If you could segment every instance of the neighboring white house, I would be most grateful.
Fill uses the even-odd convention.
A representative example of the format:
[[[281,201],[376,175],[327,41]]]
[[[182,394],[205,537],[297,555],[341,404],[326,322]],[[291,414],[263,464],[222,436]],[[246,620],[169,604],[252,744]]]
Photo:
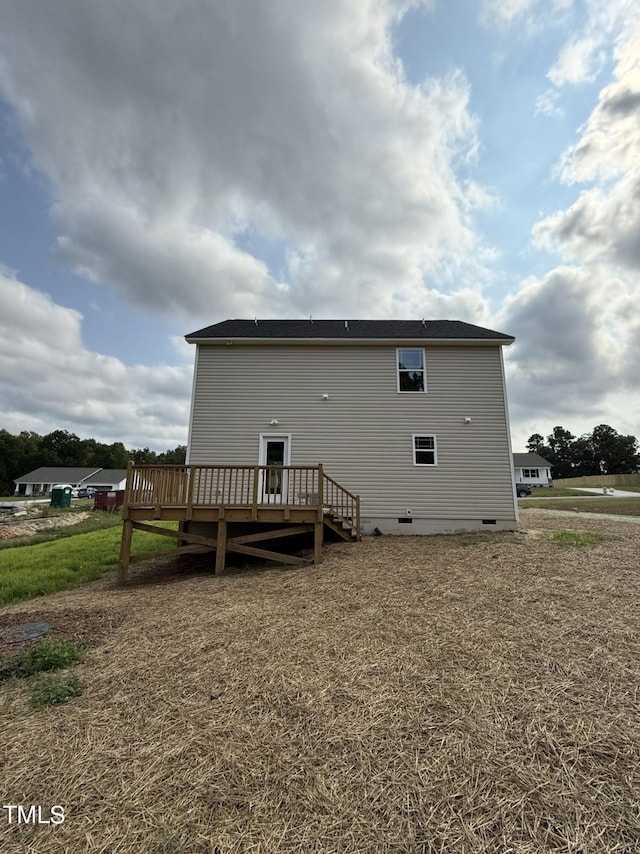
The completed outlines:
[[[97,467],[41,467],[15,480],[15,495],[46,495],[50,493],[53,485],[58,484],[68,484],[75,488],[84,485],[86,480],[101,470]]]
[[[546,460],[536,453],[513,453],[515,479],[516,483],[526,484],[532,487],[552,487],[551,464]]]
[[[126,484],[127,470],[123,469],[112,470],[108,469],[101,469],[94,474],[83,483],[84,486],[91,487],[98,491],[112,491],[123,490]]]
[[[79,487],[90,486],[97,490],[114,490],[123,489],[126,482],[126,469],[112,470],[103,469],[95,467],[41,467],[15,480],[15,495],[46,495],[50,493],[53,485],[58,484],[69,484],[74,488]]]
[[[461,530],[514,529],[518,523],[502,352],[514,339],[508,335],[458,321],[227,320],[185,336],[188,342],[197,344],[187,463],[242,465],[324,465],[324,472],[360,498],[363,532],[422,534]]]

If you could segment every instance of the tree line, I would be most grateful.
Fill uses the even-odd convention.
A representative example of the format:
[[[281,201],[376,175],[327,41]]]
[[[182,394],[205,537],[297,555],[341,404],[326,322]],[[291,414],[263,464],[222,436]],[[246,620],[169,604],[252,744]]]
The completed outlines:
[[[636,472],[640,466],[640,456],[636,437],[629,435],[621,435],[609,425],[603,424],[595,427],[591,432],[577,437],[561,426],[556,426],[546,440],[541,434],[535,433],[528,440],[527,449],[538,454],[551,463],[553,478],[562,478],[606,474],[624,474]]]
[[[148,448],[129,450],[120,442],[105,444],[92,439],[83,439],[65,430],[57,430],[43,436],[31,431],[24,431],[14,436],[2,428],[0,432],[0,496],[14,493],[14,480],[42,466],[91,467],[110,469],[126,469],[129,459],[138,464],[184,464],[186,455],[186,446],[182,445],[158,454]]]

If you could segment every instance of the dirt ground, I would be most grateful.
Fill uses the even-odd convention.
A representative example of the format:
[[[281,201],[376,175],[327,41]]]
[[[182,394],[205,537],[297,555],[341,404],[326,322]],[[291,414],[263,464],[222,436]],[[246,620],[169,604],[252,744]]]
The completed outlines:
[[[0,654],[12,654],[18,645],[2,644],[2,629],[26,621],[49,621],[53,635],[91,641],[86,661],[73,670],[87,686],[83,695],[62,706],[33,711],[24,682],[0,686],[2,804],[64,806],[64,824],[18,825],[0,812],[1,851],[55,854],[64,852],[212,854],[274,852],[523,854],[637,852],[640,831],[640,525],[621,521],[579,518],[527,510],[518,533],[368,539],[327,547],[322,565],[302,569],[273,566],[212,576],[210,557],[138,569],[127,588],[116,589],[112,576],[83,588],[0,609]],[[560,545],[549,536],[558,529],[599,532],[605,539],[590,546]]]
[[[9,515],[0,521],[0,540],[27,538],[41,531],[53,528],[67,527],[77,524],[90,516],[90,512],[82,511],[82,512],[62,514],[44,518],[23,518],[16,519]]]

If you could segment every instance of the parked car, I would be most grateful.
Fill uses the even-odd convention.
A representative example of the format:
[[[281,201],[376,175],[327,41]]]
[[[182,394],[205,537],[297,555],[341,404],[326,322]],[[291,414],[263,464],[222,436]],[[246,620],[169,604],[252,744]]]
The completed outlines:
[[[92,498],[95,494],[96,490],[92,487],[81,487],[72,491],[73,497],[82,498]]]
[[[517,496],[521,498],[524,497],[530,496],[532,493],[531,487],[526,484],[516,484],[516,488]]]

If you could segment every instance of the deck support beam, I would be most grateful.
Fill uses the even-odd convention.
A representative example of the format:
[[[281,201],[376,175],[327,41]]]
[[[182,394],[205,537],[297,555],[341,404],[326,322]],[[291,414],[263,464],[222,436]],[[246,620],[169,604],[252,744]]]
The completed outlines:
[[[127,581],[133,531],[133,524],[129,519],[125,519],[123,523],[123,527],[117,577],[117,585],[124,585]]]
[[[233,540],[229,540],[226,547],[228,552],[235,552],[287,564],[301,566],[310,563],[309,559],[304,558],[284,553],[279,553],[264,549],[241,544],[236,544]]]
[[[314,525],[314,564],[319,564],[322,560],[322,552],[324,537],[324,526],[323,522],[316,522]]]
[[[218,522],[216,553],[214,573],[217,575],[223,573],[225,566],[225,561],[227,546],[227,524],[225,520],[221,518]]]

